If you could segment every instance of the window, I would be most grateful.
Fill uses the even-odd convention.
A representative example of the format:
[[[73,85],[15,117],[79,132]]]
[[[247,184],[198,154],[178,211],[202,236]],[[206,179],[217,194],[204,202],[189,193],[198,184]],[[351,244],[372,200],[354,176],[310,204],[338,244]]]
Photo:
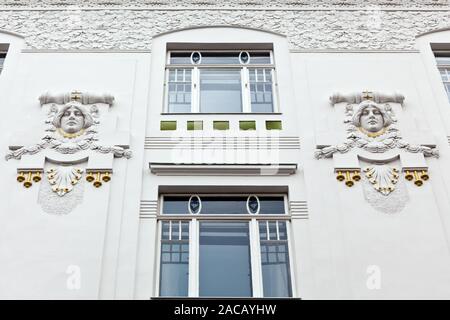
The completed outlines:
[[[274,113],[276,105],[274,93],[274,65],[271,51],[169,51],[167,60],[166,73],[166,111],[172,113]]]
[[[167,221],[162,223],[161,244],[161,257],[160,280],[161,296],[186,296],[188,293],[188,271],[189,243],[189,226],[188,222],[176,221]]]
[[[450,51],[445,52],[445,51],[440,52],[440,51],[435,52],[435,53],[437,65],[438,68],[448,97],[450,103]]]
[[[1,73],[3,69],[3,65],[6,58],[6,52],[4,52],[0,50],[0,73]]]
[[[289,216],[286,212],[286,195],[243,195],[166,195],[162,197],[162,208],[159,216],[160,232],[159,296],[222,297],[292,297],[292,285],[288,238]]]

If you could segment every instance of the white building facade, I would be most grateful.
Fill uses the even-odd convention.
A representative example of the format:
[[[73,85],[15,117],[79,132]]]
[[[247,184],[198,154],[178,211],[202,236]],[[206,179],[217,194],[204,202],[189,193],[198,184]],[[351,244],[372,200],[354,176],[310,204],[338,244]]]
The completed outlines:
[[[5,0],[0,2],[0,102],[2,108],[0,148],[5,156],[0,171],[0,299],[150,299],[154,297],[289,297],[307,299],[450,299],[450,169],[446,167],[450,158],[450,4],[447,0],[386,1],[228,1],[220,4],[215,1],[67,1]]]

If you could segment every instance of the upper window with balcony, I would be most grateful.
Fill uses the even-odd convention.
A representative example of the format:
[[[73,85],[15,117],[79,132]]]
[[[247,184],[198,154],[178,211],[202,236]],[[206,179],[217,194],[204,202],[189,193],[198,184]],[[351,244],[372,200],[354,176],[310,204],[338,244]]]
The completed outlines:
[[[166,77],[165,112],[172,113],[272,113],[277,111],[275,92],[275,71],[272,50],[251,50],[245,51],[231,50],[180,51],[176,50],[167,52],[166,71]]]

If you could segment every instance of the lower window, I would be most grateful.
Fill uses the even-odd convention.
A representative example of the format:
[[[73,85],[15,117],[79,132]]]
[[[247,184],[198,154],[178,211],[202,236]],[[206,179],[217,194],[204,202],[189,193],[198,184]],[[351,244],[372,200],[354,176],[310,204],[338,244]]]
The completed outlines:
[[[258,196],[252,195],[248,196],[250,206],[257,201],[261,206],[266,205],[274,212],[279,212],[276,217],[265,214],[263,208],[258,208],[258,213],[238,213],[247,209],[239,207],[236,196],[230,197],[223,196],[205,197],[195,195],[195,203],[176,199],[172,196],[167,196],[167,203],[164,207],[172,212],[177,211],[176,218],[169,214],[160,215],[160,236],[159,295],[169,297],[189,296],[194,297],[293,297],[288,236],[289,221],[285,212],[280,212],[284,206],[284,197],[279,196],[271,198],[265,195],[259,200]],[[193,214],[191,209],[203,205],[202,212],[208,209],[208,202],[214,200],[223,208],[220,214]],[[192,208],[184,213],[184,202]],[[230,210],[230,215],[225,214],[227,206]]]

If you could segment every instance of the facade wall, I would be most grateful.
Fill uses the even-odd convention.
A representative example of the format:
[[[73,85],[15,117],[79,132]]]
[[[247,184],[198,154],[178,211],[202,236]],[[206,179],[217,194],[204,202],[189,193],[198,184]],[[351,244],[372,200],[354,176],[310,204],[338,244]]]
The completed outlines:
[[[146,1],[133,2],[133,10],[124,2],[83,1],[82,7],[75,1],[56,8],[51,2],[23,1],[20,6],[10,0],[0,3],[0,28],[21,34],[0,33],[0,43],[10,43],[5,67],[0,77],[0,95],[4,113],[0,120],[4,133],[0,141],[0,148],[5,154],[11,144],[34,144],[43,131],[46,109],[39,106],[38,97],[45,92],[67,92],[74,90],[114,94],[114,106],[100,108],[101,127],[128,133],[132,159],[114,159],[113,179],[98,190],[84,182],[84,199],[70,213],[62,215],[44,212],[39,201],[43,182],[25,190],[16,180],[18,162],[12,159],[0,166],[0,255],[0,298],[125,299],[147,299],[157,295],[158,236],[157,215],[160,206],[146,210],[147,203],[158,203],[161,193],[179,191],[284,190],[290,202],[307,202],[307,212],[291,212],[290,239],[293,266],[294,296],[306,299],[343,299],[450,298],[450,237],[450,172],[446,165],[449,156],[450,108],[435,65],[429,43],[450,43],[450,30],[416,37],[424,32],[449,26],[449,9],[447,1],[390,2],[386,4],[372,1],[379,8],[366,10],[360,1],[348,1],[338,6],[327,1],[316,2],[240,3],[238,8],[223,8],[216,4],[189,2],[190,8],[181,8],[186,4],[153,3]],[[397,213],[383,213],[375,210],[365,199],[362,182],[349,189],[336,182],[333,160],[316,160],[313,154],[322,135],[337,141],[345,140],[344,105],[330,106],[329,97],[335,92],[350,92],[363,90],[398,91],[406,97],[403,105],[393,104],[399,127],[405,139],[419,144],[430,138],[440,151],[440,159],[426,158],[431,179],[420,188],[401,180],[408,196],[405,207]],[[167,114],[163,112],[166,44],[178,42],[236,44],[273,43],[280,112],[272,115],[238,114],[217,115]],[[295,174],[284,176],[268,174],[259,176],[183,175],[164,176],[150,173],[149,163],[245,164],[288,163],[298,165]],[[155,138],[176,139],[181,138],[268,137],[299,137],[299,148],[254,149],[250,148],[181,149],[155,147]],[[373,265],[380,267],[383,283],[379,291],[367,288],[368,268]],[[82,278],[80,290],[68,290],[69,266],[80,266]],[[256,120],[259,130],[250,133],[237,130],[239,120]],[[275,133],[264,130],[264,120],[282,120],[283,130]],[[213,120],[229,120],[231,127],[229,131],[218,133],[211,129]],[[174,132],[160,132],[160,121],[176,120],[180,127]],[[189,132],[184,125],[189,120],[203,120],[205,130]],[[71,161],[71,155],[64,155],[62,161]]]
[[[156,4],[151,1],[133,2],[123,1],[109,2],[109,6],[93,1],[72,2],[63,6],[40,1],[20,1],[21,5],[11,1],[3,1],[0,5],[0,29],[18,32],[26,37],[27,48],[47,49],[150,49],[153,36],[167,31],[196,26],[223,25],[237,25],[268,30],[286,35],[291,49],[414,49],[414,37],[421,33],[449,25],[448,1],[395,1],[383,2],[343,1],[336,5],[331,1],[277,2],[251,1],[219,4],[215,1],[207,2],[185,1],[176,3],[160,1]],[[126,7],[133,3],[133,10]]]

